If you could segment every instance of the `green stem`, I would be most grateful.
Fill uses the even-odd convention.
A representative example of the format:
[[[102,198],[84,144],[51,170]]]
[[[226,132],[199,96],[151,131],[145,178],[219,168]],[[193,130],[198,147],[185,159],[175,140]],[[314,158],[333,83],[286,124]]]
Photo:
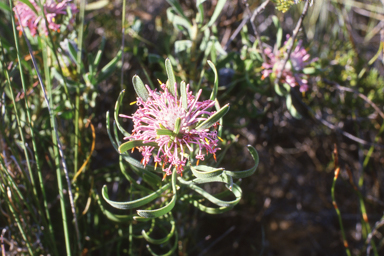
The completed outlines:
[[[82,58],[83,40],[84,30],[84,21],[85,5],[86,1],[79,1],[80,5],[79,18],[78,43],[77,41],[78,48],[77,57],[77,75],[80,79],[82,70],[81,66]],[[79,119],[80,97],[80,91],[79,86],[76,86],[75,110],[75,127],[74,150],[74,171],[77,172],[78,170],[78,164],[79,144],[79,124],[80,120]],[[80,80],[77,82],[80,84]]]
[[[51,135],[53,143],[54,156],[55,160],[56,172],[58,187],[60,199],[60,203],[64,233],[66,249],[67,255],[70,256],[71,254],[70,240],[69,239],[68,224],[66,212],[66,209],[63,190],[63,184],[60,165],[60,156],[58,146],[58,139],[55,135],[54,129],[56,128],[55,122],[55,118],[52,112],[49,111],[50,118],[50,122],[52,131]],[[49,76],[49,70],[46,66],[47,61],[45,58],[44,63],[47,90],[49,99],[52,99],[52,88],[51,82]],[[49,100],[49,107],[51,110],[53,106],[52,104],[52,100]],[[47,56],[42,55],[46,58]]]
[[[54,237],[53,232],[52,226],[49,213],[46,199],[44,186],[41,172],[40,163],[38,155],[33,128],[33,124],[27,99],[27,91],[26,87],[21,63],[19,42],[18,40],[16,28],[14,15],[11,15],[12,25],[15,43],[15,45],[17,52],[18,63],[20,76],[23,90],[25,94],[25,107],[27,114],[28,123],[30,124],[30,129],[32,142],[36,164],[39,180],[40,186],[43,196],[43,201],[48,222],[49,236],[51,240],[51,245],[55,254],[58,255]],[[6,72],[7,81],[9,86],[10,91],[14,107],[15,114],[18,125],[20,136],[23,144],[22,146],[25,154],[27,166],[29,173],[33,191],[34,198],[36,202],[38,208],[41,213],[42,211],[40,204],[32,171],[30,164],[29,156],[25,144],[26,146],[23,130],[22,132],[19,116],[17,110],[12,88],[8,72]],[[9,2],[11,9],[13,9],[13,4],[11,0]],[[42,217],[43,221],[46,225],[46,218]]]
[[[124,52],[125,34],[125,23],[126,5],[126,0],[123,1],[122,22],[122,36],[121,53],[122,53],[121,58],[122,63],[121,70],[121,77],[120,84],[121,90],[124,90],[124,71],[123,73],[124,65]]]
[[[335,171],[335,174],[331,190],[332,202],[336,212],[338,216],[338,220],[340,225],[341,233],[342,233],[344,248],[345,246],[346,253],[348,256],[352,256],[351,255],[345,233],[342,221],[342,219],[340,211],[338,208],[335,198],[335,187],[336,183],[340,170],[340,169],[338,166]]]

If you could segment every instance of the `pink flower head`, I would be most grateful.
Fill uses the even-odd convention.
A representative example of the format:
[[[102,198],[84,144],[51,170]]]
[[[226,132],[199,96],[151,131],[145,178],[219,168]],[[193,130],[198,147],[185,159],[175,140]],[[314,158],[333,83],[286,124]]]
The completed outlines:
[[[195,97],[189,90],[189,84],[186,88],[187,100],[187,108],[182,107],[182,99],[175,96],[169,91],[165,84],[161,84],[162,91],[151,90],[146,84],[149,95],[146,101],[138,96],[137,103],[138,109],[132,116],[120,115],[120,116],[132,119],[134,124],[133,130],[131,136],[123,138],[129,140],[140,140],[145,143],[154,142],[158,145],[157,147],[149,146],[138,147],[143,157],[142,164],[147,165],[152,155],[155,163],[155,168],[158,164],[162,165],[164,173],[169,176],[172,172],[171,168],[174,167],[178,173],[182,173],[190,152],[193,152],[193,143],[198,147],[197,161],[204,160],[205,155],[209,153],[214,155],[217,150],[218,138],[216,130],[204,129],[196,129],[197,124],[206,120],[213,114],[209,109],[215,105],[213,100],[198,101],[202,91],[201,89]],[[167,135],[160,135],[161,131],[166,131],[174,133]],[[175,83],[175,93],[177,90]]]
[[[304,92],[308,90],[308,81],[304,78],[304,74],[301,73],[304,68],[316,59],[309,61],[310,56],[305,49],[301,46],[302,42],[300,40],[295,49],[291,52],[290,59],[282,71],[281,82],[289,84],[291,87],[300,86],[300,91]],[[287,35],[287,41],[285,41],[284,46],[278,50],[276,48],[272,51],[270,48],[266,48],[264,51],[269,59],[268,61],[262,64],[263,71],[262,72],[262,79],[272,74],[272,77],[275,78],[282,68],[284,60],[287,55],[287,44],[289,37]]]
[[[45,21],[44,17],[40,16],[40,8],[38,4],[34,0],[30,0],[30,2],[34,7],[36,11],[32,10],[29,6],[20,1],[17,2],[14,8],[15,13],[15,17],[17,18],[16,11],[20,18],[19,23],[17,28],[20,32],[23,29],[20,27],[28,27],[33,37],[37,34],[39,23],[43,32],[47,37],[48,31]],[[60,32],[60,24],[56,24],[56,19],[57,15],[66,15],[68,5],[71,10],[72,14],[74,14],[78,12],[76,5],[69,0],[64,0],[56,2],[55,0],[46,0],[43,5],[46,18],[48,22],[48,28],[55,31]],[[70,24],[74,22],[74,18],[71,18]]]

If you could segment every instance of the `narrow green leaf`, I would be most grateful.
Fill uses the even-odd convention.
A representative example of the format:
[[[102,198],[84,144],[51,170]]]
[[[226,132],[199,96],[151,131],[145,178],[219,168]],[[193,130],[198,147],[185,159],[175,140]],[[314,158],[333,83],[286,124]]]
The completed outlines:
[[[171,131],[167,129],[157,129],[156,132],[157,136],[158,135],[174,136],[175,135],[174,132]]]
[[[87,11],[97,10],[102,8],[108,5],[109,1],[107,0],[101,0],[99,1],[86,4],[85,9]]]
[[[71,40],[65,40],[64,43],[65,41],[68,51],[68,52],[71,58],[69,59],[72,59],[76,64],[78,63],[77,60],[77,51],[73,45],[70,41]]]
[[[206,129],[211,127],[212,126],[218,121],[228,112],[229,108],[229,104],[227,104],[224,106],[218,111],[209,118],[202,123],[198,126],[195,128],[198,130]]]
[[[200,201],[193,199],[187,199],[186,201],[188,202],[200,210],[209,214],[220,214],[228,211],[232,209],[235,206],[220,207],[216,208],[212,207],[208,207],[198,202]]]
[[[198,15],[196,15],[196,23],[199,24],[199,23],[201,24],[204,20],[204,6],[202,4],[207,0],[197,0],[196,2],[196,6],[198,10]]]
[[[175,135],[178,135],[180,131],[181,118],[179,116],[176,120],[175,124],[174,131],[173,131]]]
[[[133,215],[123,215],[111,213],[110,211],[106,210],[102,204],[102,203],[98,194],[94,191],[93,195],[99,206],[102,212],[109,220],[119,223],[126,223],[133,219]]]
[[[175,241],[172,248],[166,253],[159,255],[154,252],[153,251],[149,245],[147,245],[147,248],[150,253],[154,256],[169,256],[174,255],[174,253],[178,247],[178,234],[176,230],[175,235]]]
[[[129,137],[131,134],[124,129],[121,125],[119,121],[119,110],[122,103],[123,97],[125,93],[125,90],[122,90],[120,93],[115,105],[114,114],[114,116],[115,122],[117,126],[120,131],[125,137]]]
[[[242,191],[240,187],[236,184],[233,184],[231,193],[232,192],[235,196],[236,198],[235,200],[227,201],[221,200],[207,192],[203,189],[200,187],[193,184],[189,184],[188,187],[201,195],[206,199],[212,203],[219,206],[224,207],[232,207],[237,204],[240,200],[242,195]],[[210,182],[205,182],[208,183]]]
[[[296,109],[292,103],[292,99],[290,94],[289,93],[286,97],[286,102],[287,108],[292,116],[297,119],[301,119],[302,117],[301,115]]]
[[[274,24],[277,29],[276,41],[276,45],[277,49],[279,49],[281,45],[282,41],[283,34],[283,30],[282,29],[279,21],[277,16],[272,16],[272,19]]]
[[[118,202],[110,200],[108,194],[108,189],[106,185],[103,186],[102,191],[102,195],[105,201],[113,207],[117,209],[121,209],[123,210],[136,208],[144,205],[148,203],[161,196],[163,192],[165,192],[170,186],[170,184],[168,183],[156,191],[146,196],[139,199],[125,202]]]
[[[207,61],[209,65],[212,69],[214,73],[215,77],[214,81],[214,85],[210,98],[210,100],[215,100],[217,95],[218,87],[218,75],[217,70],[214,64],[209,60]]]
[[[191,24],[188,20],[188,19],[181,17],[175,14],[174,13],[172,8],[168,8],[167,11],[167,17],[170,22],[172,22],[173,26],[177,29],[181,31],[183,31],[183,29],[186,29],[186,31],[190,39],[191,39],[193,35],[192,30],[193,29]]]
[[[100,45],[100,46],[93,63],[93,64],[95,71],[98,66],[100,62],[101,58],[104,48],[106,40],[104,36],[102,37],[102,41]]]
[[[259,163],[259,157],[257,152],[255,148],[250,145],[247,146],[247,147],[255,162],[255,165],[251,168],[247,170],[239,171],[231,171],[225,170],[224,173],[234,178],[244,178],[249,176],[253,174],[256,170]]]
[[[180,4],[177,0],[167,0],[167,1],[173,8],[176,12],[186,20],[188,20],[188,19],[185,15],[183,10]]]
[[[210,27],[214,24],[221,12],[224,7],[224,6],[226,2],[226,0],[218,0],[217,4],[213,13],[210,20],[206,26]]]
[[[112,136],[110,129],[111,129],[110,126],[110,116],[109,111],[107,111],[106,116],[106,127],[109,138],[113,146],[117,152],[119,152],[118,150],[118,146],[116,142]]]
[[[0,2],[0,9],[1,9],[6,12],[10,12],[11,10],[9,7],[9,6],[2,2]]]
[[[303,73],[305,74],[312,75],[316,73],[316,69],[313,67],[307,67],[303,69]]]
[[[118,62],[121,58],[122,54],[122,51],[119,51],[115,57],[115,58],[110,61],[107,65],[103,67],[98,75],[97,83],[99,83],[107,78],[114,72],[117,67]]]
[[[202,165],[198,165],[200,166],[191,166],[191,169],[193,173],[196,177],[201,179],[210,178],[220,175],[223,173],[224,168],[215,168],[208,166]]]
[[[192,41],[190,40],[178,40],[174,42],[175,49],[175,53],[178,53],[186,50],[191,48],[192,44]]]
[[[134,75],[132,79],[132,82],[137,95],[145,101],[148,99],[149,95],[149,93],[147,89],[144,85],[144,84],[138,75]]]
[[[218,40],[217,39],[214,43],[214,49],[220,54],[224,56],[228,55],[228,54],[223,48]]]
[[[171,61],[167,58],[165,61],[165,65],[168,78],[167,85],[167,87],[171,94],[177,97],[177,90],[175,91],[176,78],[175,77],[172,66]]]
[[[166,205],[165,206],[158,209],[152,210],[137,210],[138,215],[145,218],[156,218],[162,216],[171,211],[174,207],[175,206],[177,197],[176,182],[177,171],[175,169],[172,174],[172,190],[174,195],[173,196],[170,202]]]
[[[155,244],[163,244],[169,241],[172,236],[174,235],[175,231],[175,221],[173,220],[170,221],[171,227],[171,229],[169,233],[163,238],[159,239],[155,239],[150,237],[145,230],[142,230],[142,235],[145,240],[150,243]]]
[[[120,153],[123,153],[133,148],[137,147],[146,146],[156,147],[159,145],[155,142],[151,142],[145,143],[141,140],[135,140],[133,141],[129,141],[124,143],[120,145],[118,149]]]
[[[183,80],[180,84],[180,90],[182,102],[182,106],[186,111],[188,108],[188,102],[187,97],[186,84]]]
[[[275,83],[274,86],[275,91],[278,95],[283,97],[284,96],[288,95],[290,90],[290,86],[289,85],[285,83],[281,86],[277,83]]]

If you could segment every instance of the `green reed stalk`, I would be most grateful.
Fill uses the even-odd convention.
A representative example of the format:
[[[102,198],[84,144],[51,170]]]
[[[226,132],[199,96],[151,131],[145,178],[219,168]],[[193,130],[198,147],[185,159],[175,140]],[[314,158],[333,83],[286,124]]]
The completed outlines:
[[[346,239],[345,231],[343,226],[341,214],[339,209],[338,208],[335,198],[335,187],[336,183],[340,170],[340,169],[338,166],[335,171],[335,173],[333,182],[331,190],[332,202],[336,212],[338,216],[338,220],[339,222],[342,235],[343,239],[343,243],[346,251],[347,256],[351,256],[351,254],[349,248],[348,243]]]
[[[52,244],[53,252],[58,255],[51,222],[50,215],[48,209],[43,181],[42,176],[40,165],[40,161],[38,156],[34,132],[33,128],[33,124],[31,116],[30,109],[27,99],[27,89],[25,83],[21,62],[19,46],[19,43],[17,35],[14,16],[11,14],[12,25],[15,43],[17,54],[19,70],[22,86],[25,96],[24,103],[25,101],[25,107],[27,114],[28,124],[30,124],[30,130],[32,142],[36,164],[40,187],[41,191],[43,195],[43,202],[45,210],[47,220],[42,216],[43,221],[50,231],[48,235],[51,241],[49,244]],[[36,202],[39,212],[43,212],[40,204],[32,171],[30,164],[29,156],[25,144],[24,134],[22,130],[16,106],[12,88],[8,73],[7,71],[6,74],[14,107],[15,114],[19,129],[19,131],[22,141],[26,159],[27,167],[29,171],[33,191],[34,199]],[[13,8],[11,0],[9,0],[11,9]]]
[[[122,16],[122,36],[121,53],[122,53],[121,58],[122,64],[121,69],[120,90],[123,90],[124,88],[124,71],[123,73],[124,65],[124,53],[125,35],[125,23],[126,5],[126,0],[123,1]]]
[[[84,28],[84,21],[85,5],[86,1],[79,1],[80,5],[79,18],[78,43],[77,41],[78,46],[77,57],[77,75],[80,80],[81,74],[82,51]],[[79,144],[79,124],[80,120],[79,119],[80,97],[80,91],[79,86],[76,87],[75,110],[75,122],[74,155],[74,168],[75,174],[78,170],[78,164]]]
[[[65,160],[64,155],[56,126],[56,121],[53,114],[51,106],[52,104],[49,100],[47,95],[45,89],[34,55],[32,54],[32,50],[28,39],[25,35],[24,29],[22,26],[22,32],[26,41],[32,61],[36,71],[38,78],[48,109],[50,116],[51,124],[53,133],[52,134],[53,144],[55,145],[54,150],[56,149],[55,156],[59,156],[60,153],[63,169],[67,177],[68,172]],[[62,217],[64,230],[64,232],[66,245],[67,255],[71,255],[70,248],[68,230],[67,226],[67,222],[65,208],[65,203],[62,188],[62,184],[60,168],[59,169],[60,164],[60,160],[56,157],[56,161],[57,167],[56,171],[57,175],[59,191]],[[69,196],[71,203],[73,202],[71,188],[69,182],[68,189]],[[15,24],[13,16],[12,17],[13,28],[15,32]],[[75,214],[74,217],[75,225],[77,228],[77,219]],[[10,5],[12,8],[12,1],[10,0]],[[15,37],[16,41],[17,43],[17,37]],[[59,152],[57,152],[57,147],[58,149]],[[15,14],[18,15],[18,13]]]
[[[56,127],[55,122],[55,118],[52,112],[49,110],[51,129],[52,127],[52,131],[51,135],[53,143],[54,156],[56,169],[56,173],[59,193],[62,218],[65,240],[67,255],[71,255],[70,241],[69,240],[68,223],[66,213],[64,196],[63,189],[63,184],[60,165],[60,156],[58,146],[58,139],[53,131]],[[52,109],[52,87],[49,75],[48,59],[46,51],[43,51],[44,67],[45,76],[48,95],[49,99],[50,99],[49,104],[49,108]]]

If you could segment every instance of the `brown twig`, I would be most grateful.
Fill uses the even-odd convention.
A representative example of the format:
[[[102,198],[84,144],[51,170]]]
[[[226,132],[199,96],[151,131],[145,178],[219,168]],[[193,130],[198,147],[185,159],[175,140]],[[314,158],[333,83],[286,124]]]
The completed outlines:
[[[380,148],[384,148],[384,145],[369,142],[355,136],[347,132],[341,130],[335,125],[325,120],[317,114],[305,103],[304,103],[295,90],[291,90],[292,94],[304,108],[306,108],[308,112],[312,114],[316,120],[326,126],[330,129],[340,133],[344,136],[360,144],[370,146],[374,145],[375,146]]]
[[[367,254],[365,255],[369,256],[370,255],[371,247],[371,241],[373,237],[377,232],[378,229],[384,225],[384,215],[380,220],[376,222],[374,227],[370,233],[369,232],[368,236],[366,240],[367,248]]]
[[[236,37],[240,32],[244,25],[250,20],[251,20],[252,25],[255,32],[256,38],[257,36],[257,30],[255,30],[254,24],[254,20],[257,15],[263,11],[270,0],[267,0],[261,4],[258,8],[257,7],[251,17],[250,12],[248,8],[248,4],[247,3],[246,7],[249,12],[249,15],[243,18],[243,19],[241,23],[236,29],[223,48],[225,50],[227,49],[229,45]],[[261,46],[260,40],[259,43]],[[263,50],[262,53],[263,55]]]
[[[258,14],[265,9],[266,5],[268,4],[270,0],[266,0],[268,1],[263,2],[253,13],[251,17],[250,22],[254,31],[256,37],[258,41],[258,43],[262,57],[264,62],[267,62],[266,56],[264,52],[264,47],[263,49],[261,38],[258,32],[257,26],[255,24],[255,19]],[[246,8],[250,16],[251,13],[248,6],[248,2],[246,5]]]
[[[371,105],[372,108],[379,113],[379,114],[384,120],[384,114],[376,104],[371,101],[368,97],[361,93],[353,89],[346,87],[340,85],[334,82],[330,81],[326,79],[323,79],[326,83],[334,85],[338,90],[342,91],[346,91],[351,92],[356,94],[370,105]]]

